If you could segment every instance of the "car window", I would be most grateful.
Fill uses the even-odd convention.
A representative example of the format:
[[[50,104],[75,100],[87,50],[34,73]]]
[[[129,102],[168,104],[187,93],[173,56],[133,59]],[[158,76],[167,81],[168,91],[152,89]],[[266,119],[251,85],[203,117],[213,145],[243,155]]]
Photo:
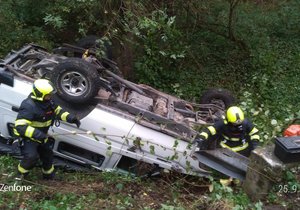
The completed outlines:
[[[80,160],[85,162],[88,164],[92,164],[97,166],[101,166],[105,158],[103,155],[87,150],[73,145],[65,142],[59,142],[58,148],[58,152]]]

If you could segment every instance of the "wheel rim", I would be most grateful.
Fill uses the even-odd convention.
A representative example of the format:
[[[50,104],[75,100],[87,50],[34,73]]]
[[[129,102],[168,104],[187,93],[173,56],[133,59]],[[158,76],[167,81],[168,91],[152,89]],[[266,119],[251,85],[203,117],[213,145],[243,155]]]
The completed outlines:
[[[62,75],[60,83],[63,90],[68,94],[72,96],[81,96],[87,91],[88,87],[88,83],[86,78],[81,74],[77,72],[73,71],[72,72],[68,72]]]

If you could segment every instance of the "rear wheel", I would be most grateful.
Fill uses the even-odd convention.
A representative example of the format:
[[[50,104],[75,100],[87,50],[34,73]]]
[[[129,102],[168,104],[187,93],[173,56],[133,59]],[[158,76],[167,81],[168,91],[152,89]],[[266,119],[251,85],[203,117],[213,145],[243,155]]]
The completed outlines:
[[[99,76],[97,71],[95,67],[82,59],[78,58],[68,58],[60,63],[55,67],[51,73],[51,80],[57,89],[57,93],[60,98],[69,102],[76,103],[84,103],[89,101],[95,97],[98,91],[98,86]]]
[[[223,109],[225,109],[231,106],[235,103],[235,98],[230,91],[223,89],[209,89],[203,93],[200,99],[200,103],[203,104],[212,104],[217,106]]]
[[[82,48],[87,49],[93,49],[95,50],[101,48],[100,44],[97,43],[97,40],[102,38],[95,35],[89,35],[79,40],[76,45]],[[104,41],[103,45],[105,46],[101,47],[104,49],[105,57],[108,59],[112,60],[112,52],[110,44],[106,41]],[[83,55],[78,55],[78,57],[81,57]]]
[[[212,123],[219,119],[223,116],[226,109],[231,106],[235,103],[235,99],[233,95],[227,90],[223,89],[210,89],[206,91],[205,91],[202,96],[200,100],[200,102],[202,105],[200,108],[201,113],[204,120],[210,123]]]
[[[104,56],[100,58],[97,58],[105,68],[118,75],[119,76],[123,77],[123,75],[122,73],[115,62],[113,61],[112,60],[112,50],[111,46],[108,41],[104,40],[104,42],[102,45],[99,43],[97,43],[97,40],[101,39],[101,38],[95,35],[89,35],[79,40],[76,45],[82,48],[87,49],[92,49],[92,51],[96,51],[102,49],[104,52]],[[82,57],[82,53],[75,53],[75,57]]]
[[[76,45],[78,46],[86,49],[91,48],[95,48],[96,46],[96,40],[99,39],[100,39],[100,38],[94,35],[91,35],[84,37],[79,40]]]

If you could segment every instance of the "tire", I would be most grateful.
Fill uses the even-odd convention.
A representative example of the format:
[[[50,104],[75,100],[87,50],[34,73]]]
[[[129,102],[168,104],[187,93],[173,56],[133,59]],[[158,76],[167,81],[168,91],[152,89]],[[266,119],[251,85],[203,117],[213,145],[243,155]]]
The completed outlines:
[[[115,62],[112,59],[112,50],[110,45],[108,42],[104,41],[104,45],[105,49],[104,48],[105,54],[104,58],[100,59],[99,60],[105,68],[109,70],[117,75],[121,77],[123,77],[123,75],[122,73]],[[95,35],[89,35],[79,40],[76,45],[82,48],[87,49],[91,49],[91,48],[95,50],[100,47],[96,44],[96,40],[101,38]],[[75,53],[74,56],[77,57],[82,57],[82,54],[80,53]]]
[[[86,49],[93,48],[97,49],[99,46],[98,44],[98,47],[96,42],[98,38],[99,39],[101,38],[95,35],[89,35],[79,40],[76,45],[82,48]],[[108,42],[105,41],[104,44],[105,50],[105,57],[111,60],[112,60],[112,52],[111,47]],[[79,55],[80,57],[83,55]]]
[[[96,40],[101,38],[95,35],[90,35],[85,37],[84,37],[79,40],[76,45],[83,48],[88,49],[86,48],[96,47]]]
[[[82,59],[78,58],[68,58],[60,63],[55,67],[51,73],[50,78],[54,85],[57,89],[57,95],[64,100],[68,102],[75,103],[81,103],[79,104],[85,103],[89,101],[95,97],[98,91],[98,86],[99,76],[97,71],[95,67]]]
[[[203,104],[212,104],[222,107],[220,108],[226,109],[234,104],[236,100],[235,99],[235,98],[231,93],[230,91],[223,89],[209,89],[203,93],[200,99],[200,103]]]

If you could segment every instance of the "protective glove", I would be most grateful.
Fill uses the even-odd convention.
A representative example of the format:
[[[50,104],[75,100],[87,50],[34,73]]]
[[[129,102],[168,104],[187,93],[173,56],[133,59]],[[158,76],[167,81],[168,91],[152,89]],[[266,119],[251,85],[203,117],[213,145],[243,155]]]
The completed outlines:
[[[198,146],[200,149],[203,144],[205,140],[199,137],[198,137],[194,139],[192,143],[192,144],[196,144],[197,148]]]
[[[252,142],[252,148],[253,150],[256,149],[259,143],[258,141],[254,140]]]
[[[79,128],[81,124],[80,120],[74,115],[70,115],[69,118],[68,122],[71,123],[77,124],[75,125]]]
[[[76,118],[77,119],[73,122],[76,124],[77,128],[79,128],[81,124],[80,120]]]

